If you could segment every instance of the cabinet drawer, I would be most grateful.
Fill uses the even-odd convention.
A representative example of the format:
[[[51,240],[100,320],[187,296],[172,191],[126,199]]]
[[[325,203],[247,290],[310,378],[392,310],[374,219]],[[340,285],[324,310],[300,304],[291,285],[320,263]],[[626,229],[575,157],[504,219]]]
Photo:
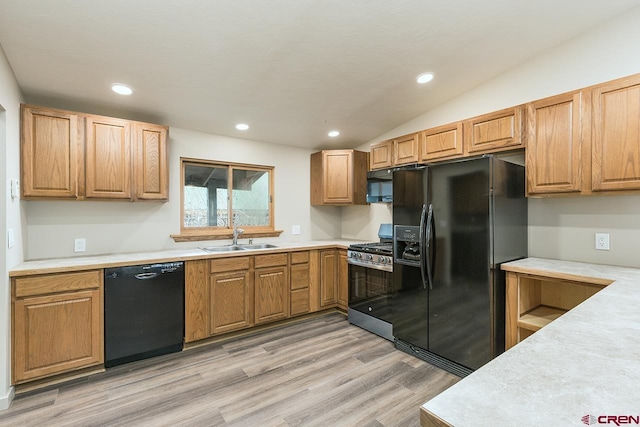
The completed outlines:
[[[213,273],[229,271],[247,270],[251,268],[251,263],[252,257],[248,256],[244,257],[235,257],[219,259],[215,259],[211,260],[210,268],[211,267],[210,273]]]
[[[290,316],[307,313],[310,311],[309,292],[309,288],[299,289],[291,292],[290,297]]]
[[[309,287],[310,277],[310,272],[308,264],[301,264],[299,265],[292,265],[290,268],[290,288],[293,292],[293,290],[305,288]]]
[[[29,296],[33,296],[64,292],[78,290],[101,288],[103,277],[103,270],[88,271],[73,273],[53,274],[19,278],[15,278],[15,297],[18,298]]]
[[[258,268],[272,266],[287,265],[287,253],[277,253],[279,254],[257,255],[255,257],[255,268]]]
[[[309,251],[306,251],[302,252],[294,252],[290,254],[291,260],[291,264],[295,264],[308,263],[309,261],[310,255]]]

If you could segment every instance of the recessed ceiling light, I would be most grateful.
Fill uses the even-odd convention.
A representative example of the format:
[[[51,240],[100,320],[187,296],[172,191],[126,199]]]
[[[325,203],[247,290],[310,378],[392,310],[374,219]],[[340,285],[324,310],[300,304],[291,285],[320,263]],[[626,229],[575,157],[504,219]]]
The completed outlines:
[[[424,84],[431,81],[434,77],[433,73],[421,73],[416,79],[417,83],[422,84]]]
[[[339,136],[340,134],[340,132],[336,130],[335,130],[328,132],[328,136],[333,138]]]
[[[112,90],[116,93],[122,95],[131,95],[133,92],[132,88],[126,85],[120,83],[116,83],[112,85]]]
[[[239,130],[244,131],[249,129],[249,125],[242,123],[236,124],[236,129]]]

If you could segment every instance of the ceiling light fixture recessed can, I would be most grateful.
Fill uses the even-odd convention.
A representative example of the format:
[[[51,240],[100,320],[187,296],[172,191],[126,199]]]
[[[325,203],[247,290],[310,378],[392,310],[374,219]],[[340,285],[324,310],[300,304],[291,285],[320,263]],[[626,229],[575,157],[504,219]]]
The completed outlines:
[[[328,136],[333,138],[339,136],[340,134],[340,132],[336,130],[333,130],[328,133]]]
[[[418,76],[417,77],[416,79],[417,83],[422,84],[424,84],[430,82],[434,77],[433,73],[427,72],[429,73],[423,73]]]
[[[244,131],[249,129],[249,125],[248,125],[244,123],[240,123],[235,125],[236,129],[239,130]]]
[[[114,83],[111,87],[114,92],[121,95],[131,95],[133,92],[132,88],[124,84],[118,83]]]

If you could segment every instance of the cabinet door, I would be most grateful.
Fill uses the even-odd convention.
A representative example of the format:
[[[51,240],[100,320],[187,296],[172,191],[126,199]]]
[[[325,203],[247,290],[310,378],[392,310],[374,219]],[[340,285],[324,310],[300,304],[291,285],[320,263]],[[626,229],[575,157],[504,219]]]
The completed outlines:
[[[168,176],[167,153],[167,138],[168,132],[167,128],[163,126],[144,123],[136,123],[134,133],[134,156],[135,178],[135,191],[136,199],[147,200],[168,200]]]
[[[393,140],[394,158],[394,165],[400,165],[413,163],[417,163],[419,159],[419,133],[414,133],[397,138]]]
[[[592,169],[592,189],[595,191],[640,189],[640,76],[636,76],[617,80],[610,83],[598,86],[593,91],[593,124]]]
[[[210,276],[210,330],[211,334],[216,334],[228,332],[249,327],[253,325],[253,287],[252,276],[249,271],[240,271],[236,272],[215,274]]]
[[[206,338],[210,335],[209,330],[209,288],[208,284],[209,272],[209,260],[194,260],[185,262],[185,342],[190,342],[200,340]]]
[[[334,250],[320,251],[320,307],[325,308],[336,304],[337,300],[337,251]]]
[[[105,117],[89,116],[86,120],[86,151],[85,178],[86,186],[85,190],[87,198],[104,198],[131,199],[131,158],[130,125],[129,121]]]
[[[528,194],[535,194],[579,192],[581,188],[582,96],[579,92],[560,95],[534,102],[527,105],[528,140],[526,154],[527,190]]]
[[[101,291],[97,289],[18,299],[14,301],[13,372],[14,383],[19,383],[34,379],[103,363],[103,325]]]
[[[258,324],[281,319],[287,318],[289,314],[289,292],[288,269],[285,265],[278,267],[263,268],[255,270],[255,323]]]
[[[326,204],[348,204],[353,202],[353,150],[332,150],[323,153],[323,183],[324,193],[323,202]]]
[[[37,197],[77,198],[78,161],[82,156],[81,121],[77,115],[69,112],[30,107],[22,105],[21,137],[22,163],[22,196],[26,198]]]
[[[522,116],[523,106],[518,106],[473,118],[464,122],[464,145],[468,153],[475,153],[499,151],[506,149],[514,149],[523,147],[522,130],[523,125]]]
[[[393,153],[393,146],[392,141],[385,141],[372,145],[370,151],[370,163],[369,168],[372,170],[391,167],[393,164],[392,151]]]
[[[338,253],[337,285],[338,290],[337,295],[337,302],[340,307],[346,311],[348,307],[348,274],[347,251],[339,250]]]
[[[452,124],[429,129],[422,132],[420,150],[420,161],[428,161],[459,156],[463,155],[463,129],[462,122]]]

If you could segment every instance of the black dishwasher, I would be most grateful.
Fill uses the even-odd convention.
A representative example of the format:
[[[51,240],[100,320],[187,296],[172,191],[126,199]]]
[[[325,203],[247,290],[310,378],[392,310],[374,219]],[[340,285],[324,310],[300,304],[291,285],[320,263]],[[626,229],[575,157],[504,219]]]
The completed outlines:
[[[137,360],[182,350],[184,333],[184,262],[171,262],[166,263],[110,268],[105,269],[104,287],[105,291],[105,367],[110,367]]]

